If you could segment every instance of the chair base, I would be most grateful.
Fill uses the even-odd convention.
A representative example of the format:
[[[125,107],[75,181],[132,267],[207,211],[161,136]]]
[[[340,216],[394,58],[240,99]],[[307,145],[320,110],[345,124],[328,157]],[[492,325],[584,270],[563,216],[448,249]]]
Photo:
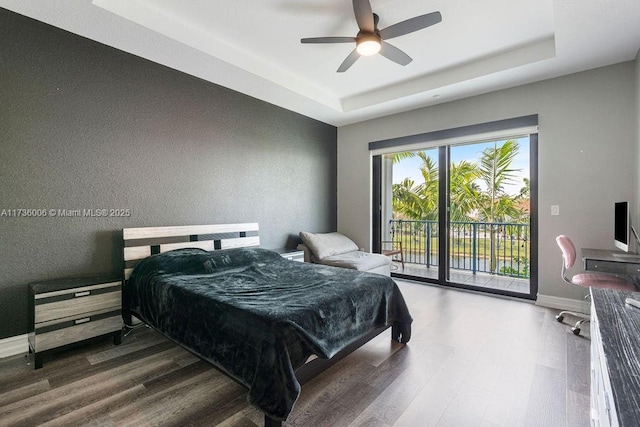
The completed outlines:
[[[572,311],[563,311],[556,315],[555,317],[558,322],[563,322],[564,316],[569,315],[580,318],[571,329],[574,335],[580,335],[582,325],[587,322],[590,322],[590,316],[589,314]]]

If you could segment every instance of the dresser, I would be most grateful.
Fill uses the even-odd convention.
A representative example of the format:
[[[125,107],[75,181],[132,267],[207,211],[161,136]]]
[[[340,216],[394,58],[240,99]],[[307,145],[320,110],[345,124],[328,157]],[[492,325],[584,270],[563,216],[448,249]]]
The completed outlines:
[[[592,426],[640,426],[640,309],[625,304],[626,297],[630,296],[640,301],[640,292],[628,292],[609,289],[601,289],[591,288],[592,305],[591,310],[591,414]]]
[[[34,365],[36,370],[43,366],[43,357],[47,354],[91,338],[106,336],[112,336],[115,344],[120,344],[122,327],[121,303],[122,295],[122,282],[120,278],[109,276],[85,277],[61,279],[31,283],[29,287],[29,305],[28,332],[29,352],[34,354]]]

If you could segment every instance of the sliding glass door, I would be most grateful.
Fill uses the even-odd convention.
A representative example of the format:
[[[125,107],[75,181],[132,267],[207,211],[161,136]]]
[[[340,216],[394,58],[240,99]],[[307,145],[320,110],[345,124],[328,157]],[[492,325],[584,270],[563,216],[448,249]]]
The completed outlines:
[[[390,244],[402,248],[403,268],[401,262],[394,262],[392,275],[446,285],[534,299],[538,287],[531,283],[532,267],[535,263],[532,242],[532,223],[536,184],[535,170],[537,139],[536,134],[468,143],[448,144],[408,151],[400,151],[377,156],[380,180],[379,215],[379,231],[374,233],[383,251]]]

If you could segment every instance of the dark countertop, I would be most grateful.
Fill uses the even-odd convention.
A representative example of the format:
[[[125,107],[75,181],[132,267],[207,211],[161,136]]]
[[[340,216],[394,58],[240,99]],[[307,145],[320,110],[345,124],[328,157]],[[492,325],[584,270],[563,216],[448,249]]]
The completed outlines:
[[[601,249],[586,248],[582,248],[581,251],[582,258],[594,259],[611,262],[615,262],[633,264],[640,264],[640,255],[632,253],[627,253],[620,251],[616,251]]]
[[[601,289],[591,288],[591,294],[595,308],[613,395],[618,421],[621,426],[637,426],[640,422],[640,309],[625,304],[625,299],[630,296],[635,299],[640,301],[640,292],[628,292],[609,289]]]

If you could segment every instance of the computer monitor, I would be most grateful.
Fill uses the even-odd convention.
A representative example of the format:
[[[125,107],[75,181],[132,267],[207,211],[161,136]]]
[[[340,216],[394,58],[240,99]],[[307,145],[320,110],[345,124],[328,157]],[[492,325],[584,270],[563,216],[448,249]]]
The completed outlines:
[[[629,250],[630,226],[629,221],[630,217],[629,212],[629,204],[626,202],[616,202],[615,205],[614,230],[614,243],[615,247],[623,251],[628,252]]]

